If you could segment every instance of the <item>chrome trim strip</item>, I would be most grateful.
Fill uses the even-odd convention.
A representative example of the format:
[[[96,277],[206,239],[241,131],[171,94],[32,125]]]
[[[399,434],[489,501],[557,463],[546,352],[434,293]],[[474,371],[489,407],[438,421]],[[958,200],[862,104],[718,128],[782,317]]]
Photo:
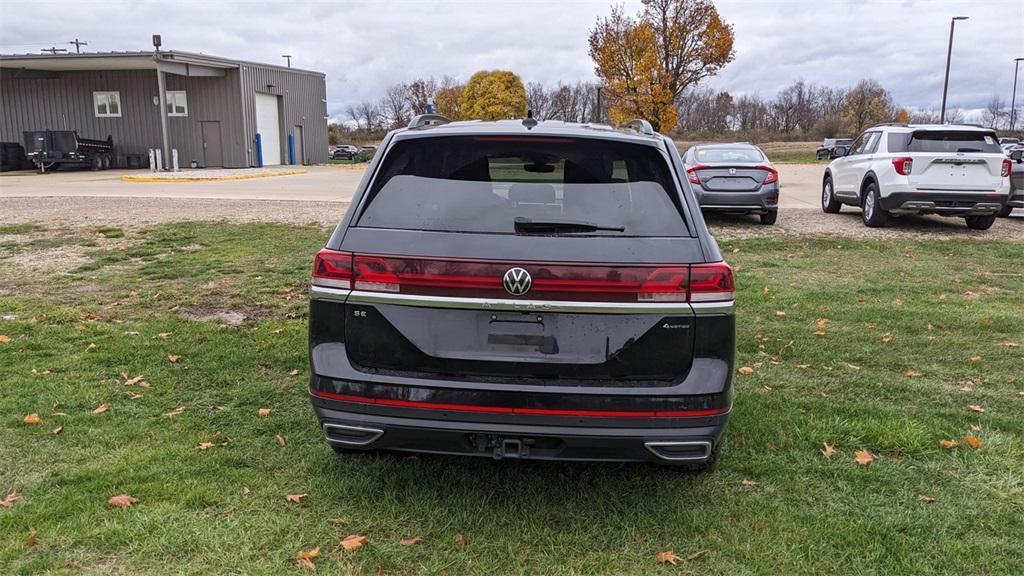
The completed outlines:
[[[365,446],[371,444],[377,440],[383,435],[384,431],[379,429],[369,428],[328,423],[323,423],[325,438],[329,443],[333,443],[352,446]],[[370,439],[363,441],[348,441],[331,438],[328,433],[329,428],[345,430],[371,434]]]
[[[681,302],[635,303],[553,301],[471,298],[430,296],[352,291],[346,301],[363,303],[406,305],[440,308],[473,309],[497,311],[554,312],[565,312],[607,314],[666,314],[693,313],[693,309],[689,303]]]
[[[708,459],[712,452],[712,446],[710,441],[657,441],[655,442],[647,442],[644,444],[645,448],[658,458],[667,461],[704,461]],[[665,446],[663,447],[677,446],[704,446],[704,455],[700,456],[676,457],[666,456],[657,452],[655,448]]]
[[[326,300],[338,302],[345,302],[352,290],[312,285],[310,287],[310,295],[311,299],[320,300]]]
[[[695,302],[690,304],[695,314],[700,315],[725,314],[732,314],[734,311],[735,303],[734,299],[729,301],[721,302]]]

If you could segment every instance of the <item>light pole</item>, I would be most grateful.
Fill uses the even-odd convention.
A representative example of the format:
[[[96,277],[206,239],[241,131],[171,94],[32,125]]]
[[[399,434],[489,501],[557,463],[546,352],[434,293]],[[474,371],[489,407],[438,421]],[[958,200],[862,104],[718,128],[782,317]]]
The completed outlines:
[[[942,103],[940,115],[940,124],[944,124],[948,85],[950,65],[954,28],[956,20],[965,20],[969,18],[965,16],[955,16],[951,20],[950,32],[944,83]]]
[[[291,68],[290,67],[290,63],[292,56],[287,54],[286,55],[282,55],[281,57],[286,59],[287,63],[287,67]]]
[[[1017,75],[1019,64],[1024,58],[1015,58],[1015,67],[1014,82],[1011,103],[1010,132],[1013,133],[1015,126],[1015,102],[1017,82]]]

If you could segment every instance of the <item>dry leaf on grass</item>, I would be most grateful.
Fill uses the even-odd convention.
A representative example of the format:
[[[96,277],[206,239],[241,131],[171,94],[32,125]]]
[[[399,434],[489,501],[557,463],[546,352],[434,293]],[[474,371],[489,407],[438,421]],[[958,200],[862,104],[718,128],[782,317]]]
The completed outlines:
[[[918,496],[918,499],[923,502],[928,503],[933,503],[937,500],[933,497],[929,496],[923,494]]]
[[[420,536],[414,536],[412,537],[408,537],[400,539],[400,544],[404,546],[410,546],[418,543],[424,539]]]
[[[124,380],[124,385],[129,386],[138,384],[143,381],[144,376],[140,375],[133,378],[128,377],[127,373],[122,373],[121,375]]]
[[[165,333],[159,333],[155,336],[153,338],[165,339],[174,333],[167,332]]]
[[[894,336],[890,333],[886,333],[881,336],[881,341],[884,343],[888,343],[892,341]]]
[[[800,369],[806,369],[810,367],[810,364],[797,364],[796,367]]]
[[[61,433],[63,429],[63,426],[60,426],[52,430],[52,433],[56,435]]]
[[[972,364],[976,364],[981,362],[983,358],[979,355],[975,355],[971,357],[970,356],[970,361]]]
[[[786,312],[782,310],[779,310],[775,312],[775,316],[778,317],[784,317],[786,316]]]
[[[759,484],[759,482],[754,480],[745,479],[740,482],[744,486],[755,486]]]
[[[167,355],[167,360],[173,363],[177,363],[180,359],[180,355]]]
[[[185,406],[178,406],[172,411],[168,413],[165,413],[164,416],[171,417],[173,417],[179,415],[185,410]]]
[[[458,532],[454,538],[455,544],[461,547],[465,547],[469,545],[469,542],[466,536]]]
[[[903,301],[901,299],[897,298],[896,298],[892,300],[892,305],[895,306],[901,306],[903,305]]]
[[[938,442],[942,448],[949,449],[956,448],[960,444],[955,440],[943,439]]]
[[[280,446],[285,446],[286,443],[284,438],[280,435],[276,435],[275,442]]]
[[[294,376],[299,374],[299,370],[297,369],[293,369],[293,370],[289,372],[290,377],[291,376]]]
[[[968,435],[964,437],[965,443],[973,449],[979,448],[983,443],[981,439],[976,437],[972,435]]]
[[[985,410],[982,406],[978,405],[968,405],[967,408],[969,411],[980,413],[985,412]]]
[[[753,368],[748,366],[744,366],[737,369],[738,373],[742,375],[748,375],[753,373]]]
[[[3,344],[9,343],[12,341],[11,337],[6,335],[0,334],[0,343],[5,343]]]
[[[30,531],[29,536],[27,540],[27,548],[31,548],[35,546],[37,542],[37,532],[33,527]]]
[[[199,444],[198,445],[198,449],[201,450],[206,450],[213,447],[214,445],[213,443],[207,442],[203,442]]]
[[[89,343],[87,347],[86,348],[87,351],[95,349],[98,347],[95,343]]]
[[[93,414],[101,414],[105,412],[110,408],[110,404],[108,403],[104,403],[102,404],[92,411]]]
[[[695,552],[690,554],[686,557],[687,561],[693,561],[707,554],[709,552],[706,550],[699,550]]]
[[[121,494],[119,495],[113,496],[108,499],[108,505],[114,507],[129,507],[138,502],[137,499],[127,494]]]
[[[44,423],[37,413],[30,413],[23,418],[23,423],[29,425],[38,425],[40,426]]]
[[[142,394],[135,393],[133,392],[129,392],[127,397],[131,400],[137,400],[143,398]]]
[[[903,375],[909,378],[920,377],[922,374],[916,371],[910,369],[903,371]]]
[[[829,458],[835,454],[834,445],[827,443],[823,443],[823,447],[820,451],[824,457]]]
[[[1005,340],[1000,341],[1000,346],[1005,347],[1011,348],[1015,348],[1020,346],[1020,344],[1014,341],[1007,339],[1003,339]]]
[[[299,504],[309,495],[305,493],[300,494],[290,494],[286,495],[286,501],[294,503]]]
[[[14,490],[11,490],[0,502],[0,507],[7,508],[12,507],[13,503],[23,498]]]
[[[271,411],[271,409],[267,408],[259,408],[257,414],[261,417],[266,417],[270,415]]]
[[[859,465],[868,466],[874,461],[875,457],[870,451],[866,450],[860,450],[855,453],[854,458]]]
[[[343,549],[347,551],[354,551],[359,549],[366,543],[368,539],[366,536],[358,535],[350,535],[341,540],[340,544]]]
[[[334,517],[336,518],[332,518],[328,519],[328,522],[335,525],[339,525],[346,524],[348,523],[348,519],[341,517]]]
[[[296,564],[300,567],[311,571],[315,571],[316,567],[313,560],[319,556],[321,548],[317,547],[309,550],[298,550]]]
[[[656,557],[656,561],[659,563],[666,563],[675,566],[681,558],[673,553],[671,550],[659,552]]]

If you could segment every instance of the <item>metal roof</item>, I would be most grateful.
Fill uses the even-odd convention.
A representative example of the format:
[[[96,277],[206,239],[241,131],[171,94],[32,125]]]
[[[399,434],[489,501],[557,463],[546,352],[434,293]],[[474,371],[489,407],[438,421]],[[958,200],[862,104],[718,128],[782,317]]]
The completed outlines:
[[[158,60],[153,57],[158,54],[160,63],[195,65],[223,69],[234,69],[248,65],[272,68],[294,73],[324,76],[324,73],[297,68],[239,60],[182,51],[127,51],[123,52],[94,52],[63,54],[0,54],[0,69],[22,69],[48,71],[135,70],[156,69]]]

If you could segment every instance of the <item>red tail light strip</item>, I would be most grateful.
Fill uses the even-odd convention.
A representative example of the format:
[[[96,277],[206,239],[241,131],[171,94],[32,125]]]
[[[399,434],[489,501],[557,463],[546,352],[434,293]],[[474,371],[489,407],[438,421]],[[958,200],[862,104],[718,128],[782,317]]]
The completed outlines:
[[[404,407],[429,410],[441,410],[482,413],[592,417],[629,418],[694,418],[707,417],[725,414],[729,411],[728,407],[711,409],[664,411],[634,411],[586,410],[529,408],[440,403],[413,401],[346,395],[310,389],[310,394],[320,398],[356,403],[396,407]]]

